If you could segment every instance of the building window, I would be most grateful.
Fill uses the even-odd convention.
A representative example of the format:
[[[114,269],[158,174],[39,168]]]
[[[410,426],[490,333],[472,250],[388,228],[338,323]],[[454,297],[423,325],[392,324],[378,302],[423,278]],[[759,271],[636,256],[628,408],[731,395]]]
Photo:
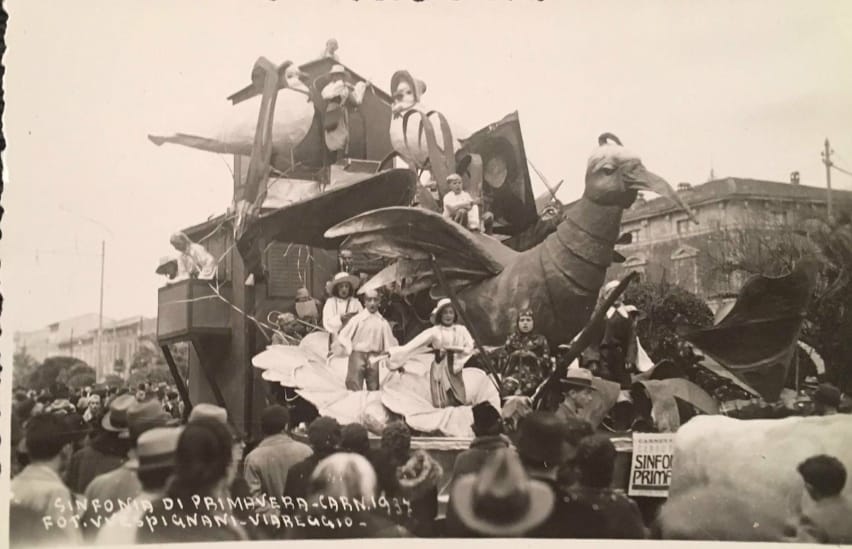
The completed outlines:
[[[640,229],[630,230],[629,233],[631,236],[631,243],[634,244],[640,241],[640,237],[641,231]]]
[[[773,219],[776,225],[786,225],[788,222],[788,218],[787,211],[773,211]]]
[[[690,219],[680,219],[682,220],[677,220],[676,224],[677,234],[685,234],[689,232],[689,227]]]

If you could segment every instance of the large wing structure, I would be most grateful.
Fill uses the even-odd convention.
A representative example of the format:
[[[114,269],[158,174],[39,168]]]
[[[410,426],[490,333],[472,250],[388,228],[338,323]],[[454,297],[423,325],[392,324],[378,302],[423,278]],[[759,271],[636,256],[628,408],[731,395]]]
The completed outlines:
[[[724,317],[712,327],[695,331],[685,335],[686,339],[753,388],[767,401],[777,401],[784,386],[795,345],[799,335],[805,312],[815,285],[816,267],[813,262],[803,262],[787,276],[772,278],[756,275],[745,283],[734,305]]]
[[[261,215],[258,220],[250,225],[238,242],[240,253],[250,253],[254,240],[260,238],[266,241],[279,241],[312,246],[325,249],[337,249],[344,236],[327,238],[325,234],[329,228],[342,221],[373,209],[410,203],[415,192],[416,176],[410,169],[393,169],[348,182],[335,185],[317,195]]]
[[[513,261],[517,254],[492,237],[472,232],[438,214],[425,209],[408,207],[389,207],[358,215],[331,228],[324,234],[327,239],[345,238],[341,247],[399,260],[381,271],[363,287],[361,291],[397,283],[404,294],[430,288],[437,282],[432,268],[431,257],[435,258],[450,283],[459,288],[471,283],[491,277],[501,272],[505,266]]]

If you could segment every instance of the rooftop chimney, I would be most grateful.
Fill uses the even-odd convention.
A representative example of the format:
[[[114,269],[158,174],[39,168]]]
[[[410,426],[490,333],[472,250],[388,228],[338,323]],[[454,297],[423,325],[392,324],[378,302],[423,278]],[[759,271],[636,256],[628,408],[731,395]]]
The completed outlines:
[[[792,171],[790,175],[790,183],[794,185],[799,185],[800,183],[800,173],[797,171]]]
[[[692,185],[686,182],[682,182],[678,184],[677,189],[678,192],[688,191],[692,189]]]

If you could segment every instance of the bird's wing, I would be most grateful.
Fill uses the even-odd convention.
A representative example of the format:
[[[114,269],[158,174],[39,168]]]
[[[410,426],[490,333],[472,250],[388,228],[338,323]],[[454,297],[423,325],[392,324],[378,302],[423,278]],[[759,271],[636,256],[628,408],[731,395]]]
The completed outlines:
[[[262,236],[265,241],[276,241],[307,245],[327,249],[336,249],[343,238],[324,238],[326,230],[351,216],[385,206],[410,203],[415,189],[415,175],[410,169],[393,169],[334,185],[319,194],[288,205],[270,212],[263,212],[238,241],[238,249],[245,254],[250,249],[256,239]]]
[[[462,285],[493,276],[501,272],[505,266],[513,261],[518,254],[489,236],[472,232],[438,214],[425,209],[408,207],[388,207],[358,215],[334,226],[324,234],[327,239],[346,238],[341,246],[353,250],[400,260],[378,274],[368,287],[377,287],[396,282],[409,288],[425,289],[432,286],[436,280],[432,268],[431,260],[433,256],[451,284]]]

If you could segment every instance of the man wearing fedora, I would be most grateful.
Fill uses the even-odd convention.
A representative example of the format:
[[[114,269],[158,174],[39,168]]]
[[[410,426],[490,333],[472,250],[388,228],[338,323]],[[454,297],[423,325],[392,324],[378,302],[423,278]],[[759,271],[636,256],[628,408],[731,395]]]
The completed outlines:
[[[331,336],[330,341],[332,345],[336,340],[336,336],[347,322],[362,310],[363,306],[354,294],[360,283],[360,278],[345,272],[338,272],[326,285],[327,292],[330,296],[326,301],[323,307],[322,316],[323,327]]]
[[[468,448],[457,455],[454,463],[450,485],[450,491],[457,480],[465,475],[477,473],[491,457],[498,451],[512,447],[511,441],[504,433],[503,422],[499,412],[488,402],[482,402],[475,405],[472,410],[474,420],[472,427],[475,437]],[[451,505],[447,510],[446,523],[447,530],[450,534],[460,530],[459,519],[454,509]]]
[[[583,414],[584,408],[588,407],[593,400],[596,389],[593,384],[593,376],[590,371],[582,368],[569,368],[565,378],[560,379],[560,383],[563,390],[564,398],[556,412],[557,417],[564,420],[568,418],[579,418],[584,419]]]
[[[95,540],[98,545],[133,545],[136,540],[136,526],[145,514],[145,504],[158,500],[165,494],[166,485],[174,470],[175,456],[182,427],[154,427],[139,435],[136,446],[136,458],[137,464],[135,472],[140,486],[140,491],[127,507],[116,512],[110,521],[106,522],[98,531]]]
[[[126,501],[137,496],[143,490],[137,475],[139,464],[137,452],[137,444],[141,435],[151,429],[177,423],[162,407],[157,399],[144,402],[137,402],[128,409],[127,415],[128,431],[130,448],[127,453],[127,460],[119,467],[107,473],[102,474],[94,478],[86,488],[85,496],[88,503],[84,518],[109,517],[116,509],[108,510],[104,508],[103,504],[108,501]],[[93,521],[83,521],[89,525],[95,524]]]
[[[554,493],[546,483],[529,477],[515,453],[508,449],[500,449],[491,454],[479,472],[462,476],[451,488],[450,507],[459,520],[459,524],[450,528],[449,535],[455,537],[529,537],[554,514]]]
[[[70,488],[76,493],[83,494],[91,481],[97,476],[117,469],[125,462],[130,445],[129,435],[128,412],[137,402],[135,396],[125,393],[114,398],[109,404],[107,412],[101,420],[101,431],[91,439],[88,445],[74,453],[69,466],[66,480]]]

